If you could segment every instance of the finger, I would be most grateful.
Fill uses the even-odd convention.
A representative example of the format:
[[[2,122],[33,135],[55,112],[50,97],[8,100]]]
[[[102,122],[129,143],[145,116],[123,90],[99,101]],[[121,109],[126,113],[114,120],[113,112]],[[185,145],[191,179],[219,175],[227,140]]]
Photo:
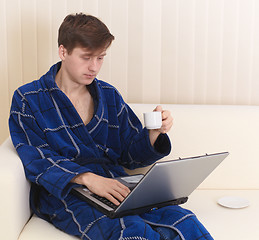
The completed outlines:
[[[130,189],[128,187],[117,180],[115,180],[116,184],[116,186],[115,187],[118,192],[120,192],[120,188],[126,197],[130,191]]]
[[[108,193],[107,193],[102,197],[104,197],[111,202],[117,206],[121,203],[115,198],[115,196],[114,198],[112,194]]]
[[[115,181],[114,179],[113,184],[111,184],[111,188],[108,193],[109,193],[106,198],[110,201],[117,205],[124,200],[127,195],[129,194],[130,190],[128,187],[116,180]]]
[[[119,205],[121,201],[122,202],[128,194],[127,191],[124,190],[120,188],[120,192],[117,191],[113,189],[112,191],[111,189],[111,192],[106,194],[104,197],[108,199],[110,201],[116,205]]]
[[[172,117],[171,114],[171,112],[167,110],[163,110],[162,113],[162,120]]]
[[[118,187],[114,189],[117,193],[118,193],[124,198],[130,193],[130,189],[126,186],[125,185],[120,183],[121,182],[117,182],[119,183]]]
[[[165,120],[163,120],[161,128],[161,132],[164,133],[168,132],[171,128],[173,125],[173,119],[174,118],[170,117]]]
[[[167,117],[165,114],[164,117],[162,120],[162,126],[166,126],[172,123],[173,121],[173,119],[171,115],[170,114],[168,115],[167,113]]]
[[[168,133],[170,130],[173,124],[171,124],[167,126],[162,128],[161,131],[163,133]]]
[[[127,189],[121,189],[118,191],[124,198],[128,196],[127,195],[131,192],[130,191],[127,187]]]
[[[163,110],[161,105],[160,105],[156,106],[156,108],[152,111],[158,111],[162,112]]]
[[[123,193],[118,192],[114,190],[111,194],[114,198],[120,202],[121,202],[126,198],[121,194]]]

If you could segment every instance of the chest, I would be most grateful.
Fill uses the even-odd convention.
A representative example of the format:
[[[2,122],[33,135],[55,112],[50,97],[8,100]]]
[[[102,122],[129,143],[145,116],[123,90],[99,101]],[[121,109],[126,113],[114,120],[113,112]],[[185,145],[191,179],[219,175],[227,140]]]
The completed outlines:
[[[94,102],[91,95],[89,94],[85,94],[76,98],[72,98],[70,99],[77,112],[81,118],[84,124],[87,125],[91,120],[93,116],[94,112]]]

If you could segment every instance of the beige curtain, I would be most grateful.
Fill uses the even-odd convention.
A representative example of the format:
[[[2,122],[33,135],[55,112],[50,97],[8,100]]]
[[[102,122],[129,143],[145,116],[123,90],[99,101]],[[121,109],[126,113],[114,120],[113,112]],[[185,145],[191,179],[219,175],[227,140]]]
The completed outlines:
[[[7,122],[11,98],[14,90],[19,86],[38,78],[48,70],[51,65],[59,60],[57,54],[57,30],[64,17],[69,13],[83,12],[97,16],[106,23],[116,38],[109,51],[99,78],[109,82],[117,87],[127,102],[155,103],[204,104],[234,104],[259,105],[259,1],[255,0],[0,0],[0,74],[1,84],[0,93],[1,111],[0,122],[1,126],[0,143],[8,136],[8,127]]]

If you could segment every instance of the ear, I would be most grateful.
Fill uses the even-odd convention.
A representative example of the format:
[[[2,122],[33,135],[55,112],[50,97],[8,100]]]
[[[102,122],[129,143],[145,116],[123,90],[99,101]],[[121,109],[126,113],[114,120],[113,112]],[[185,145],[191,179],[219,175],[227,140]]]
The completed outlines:
[[[58,50],[60,59],[63,61],[65,60],[67,53],[67,52],[66,48],[62,45],[60,45]]]

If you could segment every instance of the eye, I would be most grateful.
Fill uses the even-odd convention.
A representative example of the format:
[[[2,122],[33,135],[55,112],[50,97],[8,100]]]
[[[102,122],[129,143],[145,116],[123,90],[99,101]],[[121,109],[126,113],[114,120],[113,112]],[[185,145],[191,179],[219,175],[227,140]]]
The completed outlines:
[[[82,55],[79,57],[83,60],[87,60],[86,61],[90,60],[90,56],[88,55],[82,54],[84,55]]]

